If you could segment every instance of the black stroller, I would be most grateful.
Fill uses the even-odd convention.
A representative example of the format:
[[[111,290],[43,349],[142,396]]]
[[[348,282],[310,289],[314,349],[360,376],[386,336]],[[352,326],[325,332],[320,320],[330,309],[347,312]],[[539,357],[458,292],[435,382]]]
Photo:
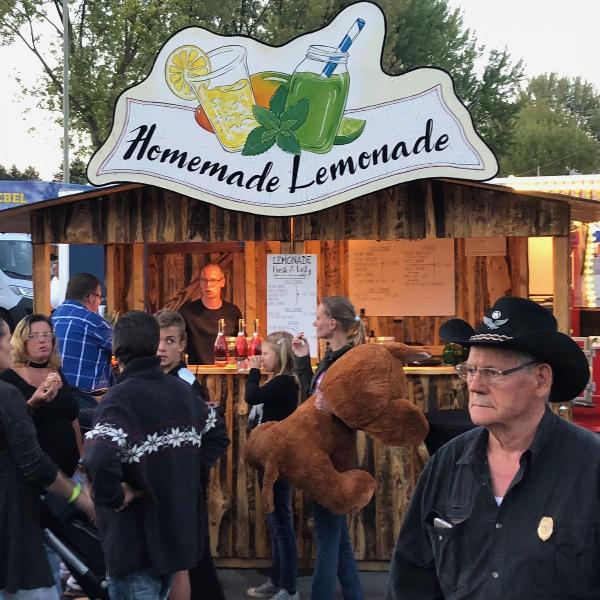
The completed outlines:
[[[58,554],[82,589],[86,596],[91,600],[109,600],[104,559],[99,536],[97,529],[87,521],[86,517],[70,506],[66,507],[54,504],[54,498],[47,496],[44,501],[44,536],[47,542]]]

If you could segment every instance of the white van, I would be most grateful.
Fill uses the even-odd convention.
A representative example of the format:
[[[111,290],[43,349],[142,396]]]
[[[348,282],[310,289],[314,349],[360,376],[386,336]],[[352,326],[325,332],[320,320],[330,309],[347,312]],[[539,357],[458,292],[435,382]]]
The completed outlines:
[[[0,233],[0,315],[8,324],[12,331],[16,324],[25,316],[32,313],[33,307],[32,267],[33,263],[31,238],[29,234],[11,233]]]

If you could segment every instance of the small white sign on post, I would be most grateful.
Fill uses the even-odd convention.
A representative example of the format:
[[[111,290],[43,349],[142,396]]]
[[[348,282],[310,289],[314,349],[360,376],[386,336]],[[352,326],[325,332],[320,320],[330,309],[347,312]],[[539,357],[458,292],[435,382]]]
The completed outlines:
[[[313,324],[317,305],[317,255],[307,254],[268,254],[267,259],[267,325],[268,333],[276,331],[287,331],[293,335],[303,332],[309,344],[311,356],[315,357],[318,353],[318,345]]]

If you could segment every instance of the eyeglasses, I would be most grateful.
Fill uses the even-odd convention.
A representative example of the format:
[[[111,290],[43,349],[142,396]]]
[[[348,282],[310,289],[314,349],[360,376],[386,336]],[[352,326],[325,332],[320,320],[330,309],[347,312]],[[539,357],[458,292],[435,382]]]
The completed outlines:
[[[213,278],[209,279],[205,278],[200,278],[200,282],[204,285],[211,286],[211,285],[215,285],[224,279],[224,277],[220,277],[222,278]]]
[[[51,339],[55,337],[53,332],[43,332],[41,333],[36,333],[28,335],[26,338],[27,341],[31,341],[35,340],[35,341]]]
[[[100,294],[94,292],[90,292],[88,295],[88,296],[91,295],[96,296],[99,300],[101,303],[104,299],[104,297]]]
[[[540,362],[541,361],[534,360],[510,369],[502,370],[487,367],[481,368],[468,365],[464,363],[456,365],[455,369],[459,377],[463,380],[468,381],[472,380],[477,373],[487,384],[496,384],[501,382],[505,376],[512,374],[532,365]]]

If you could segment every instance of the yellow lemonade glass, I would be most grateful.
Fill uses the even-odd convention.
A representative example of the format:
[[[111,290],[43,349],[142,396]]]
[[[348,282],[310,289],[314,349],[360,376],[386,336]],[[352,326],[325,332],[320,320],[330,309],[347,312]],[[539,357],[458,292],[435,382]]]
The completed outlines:
[[[246,61],[246,49],[241,46],[223,46],[208,53],[211,66],[211,72],[198,78],[190,78],[189,83],[193,88],[223,148],[231,152],[241,151],[251,130],[259,126],[251,112],[255,101]]]

